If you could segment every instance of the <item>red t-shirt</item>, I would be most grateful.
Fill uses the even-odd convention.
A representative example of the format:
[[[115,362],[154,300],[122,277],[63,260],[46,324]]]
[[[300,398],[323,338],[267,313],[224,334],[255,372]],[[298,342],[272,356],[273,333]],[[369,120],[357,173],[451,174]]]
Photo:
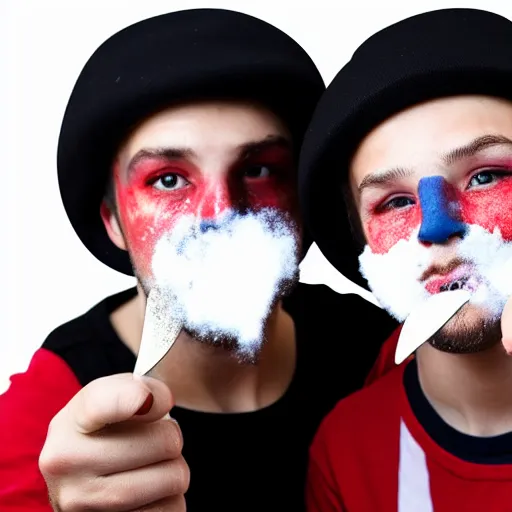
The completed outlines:
[[[492,438],[478,438],[457,432],[442,421],[423,397],[424,404],[413,410],[411,396],[404,385],[404,374],[413,370],[414,360],[397,368],[370,386],[342,400],[322,422],[311,447],[307,487],[308,512],[512,512],[512,433]],[[450,440],[449,448],[436,442],[417,417],[421,408],[430,409],[432,434],[442,440]],[[487,462],[476,462],[479,457],[487,457]],[[479,447],[470,453],[468,447]],[[430,418],[421,411],[422,418]]]

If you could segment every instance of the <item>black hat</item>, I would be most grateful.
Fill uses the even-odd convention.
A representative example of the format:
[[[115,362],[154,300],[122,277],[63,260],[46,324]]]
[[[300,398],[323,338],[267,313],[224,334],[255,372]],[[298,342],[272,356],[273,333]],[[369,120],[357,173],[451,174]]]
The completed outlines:
[[[299,168],[299,191],[304,218],[310,233],[324,255],[337,270],[356,283],[368,288],[367,282],[359,273],[358,257],[362,249],[354,240],[342,189],[347,180],[350,161],[360,142],[371,130],[387,118],[403,109],[424,101],[445,96],[465,94],[482,94],[512,99],[512,22],[499,15],[481,10],[453,8],[433,11],[411,17],[381,30],[365,41],[356,51],[351,59],[338,73],[319,102],[306,135],[301,152]]]
[[[102,223],[99,211],[115,152],[130,127],[155,111],[176,102],[214,98],[248,99],[260,102],[276,113],[287,125],[299,146],[315,106],[325,87],[322,77],[312,60],[299,44],[279,29],[255,17],[224,9],[192,9],[165,14],[141,21],[122,30],[103,43],[88,60],[75,85],[66,109],[59,137],[57,161],[59,185],[65,210],[78,236],[93,255],[112,268],[129,275],[133,272],[127,252],[119,249],[111,242]]]

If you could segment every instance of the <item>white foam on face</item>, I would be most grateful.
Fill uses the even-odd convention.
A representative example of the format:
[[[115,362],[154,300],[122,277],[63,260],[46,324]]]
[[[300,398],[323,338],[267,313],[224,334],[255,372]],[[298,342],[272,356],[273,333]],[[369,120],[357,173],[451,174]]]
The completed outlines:
[[[367,244],[359,258],[360,273],[368,282],[369,287],[381,306],[385,309],[400,322],[404,321],[415,306],[428,298],[429,294],[421,284],[418,279],[431,264],[431,255],[426,247],[417,242],[418,228],[408,239],[399,240],[387,253],[381,254],[373,253]]]
[[[512,242],[505,242],[498,227],[491,233],[480,226],[472,225],[470,235],[463,240],[460,245],[460,254],[464,259],[472,262],[475,266],[477,275],[481,276],[483,283],[472,296],[470,302],[487,308],[495,319],[500,317],[506,302],[512,294]]]
[[[298,247],[295,226],[277,211],[266,209],[256,213],[240,214],[229,213],[214,227],[203,232],[198,229],[198,219],[194,216],[182,217],[171,230],[157,242],[152,261],[154,284],[173,305],[174,317],[179,311],[185,328],[208,337],[217,337],[220,342],[224,336],[237,339],[241,352],[253,353],[259,349],[263,340],[264,328],[273,303],[280,292],[280,286],[283,281],[294,280],[298,274]]]
[[[385,254],[374,254],[367,245],[359,259],[361,273],[367,280],[370,288],[381,305],[400,322],[404,321],[414,309],[418,308],[430,295],[420,281],[420,277],[433,262],[432,250],[418,241],[416,232],[407,240],[401,240]],[[470,302],[485,308],[495,317],[500,315],[506,301],[512,293],[512,243],[504,241],[498,228],[492,233],[477,225],[470,225],[467,234],[457,245],[457,254],[450,257],[459,257],[474,268],[472,275],[480,284],[472,294]],[[447,263],[436,259],[435,264]]]

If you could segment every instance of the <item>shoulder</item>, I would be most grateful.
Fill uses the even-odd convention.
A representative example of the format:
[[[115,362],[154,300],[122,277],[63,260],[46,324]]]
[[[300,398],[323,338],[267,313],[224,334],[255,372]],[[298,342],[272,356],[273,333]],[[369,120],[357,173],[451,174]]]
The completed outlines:
[[[305,378],[311,391],[321,395],[318,399],[326,402],[328,411],[337,401],[363,387],[367,379],[379,358],[381,347],[396,328],[398,324],[383,310],[356,294],[339,294],[324,285],[303,285],[299,286],[294,296],[290,311],[296,326],[299,349],[299,360],[302,367],[307,368]]]
[[[329,448],[336,447],[344,448],[360,441],[368,441],[375,437],[377,433],[383,434],[389,426],[399,422],[400,414],[400,399],[402,391],[403,366],[395,368],[372,384],[339,401],[333,409],[323,420],[317,433],[315,444],[328,444]]]
[[[81,389],[81,385],[72,371],[63,359],[42,347],[34,353],[26,371],[12,375],[10,379],[10,386],[0,397],[0,418],[7,420],[9,424],[15,424],[14,417],[41,418],[51,418],[59,410]]]
[[[396,460],[396,443],[399,438],[400,418],[400,402],[403,368],[398,367],[374,383],[338,402],[332,411],[323,419],[310,447],[310,466],[324,474],[350,494],[350,482],[358,481],[360,483],[375,477],[376,468],[392,467]]]
[[[381,344],[399,324],[384,310],[355,293],[341,294],[324,285],[312,285],[300,283],[284,303],[285,308],[289,311],[292,316],[311,319],[318,329],[325,327],[331,329],[337,326],[337,331],[352,332],[356,335],[365,336],[371,335],[377,337]]]
[[[43,345],[47,349],[56,352],[61,352],[88,341],[99,331],[105,327],[105,322],[108,322],[109,315],[117,308],[132,298],[136,295],[136,289],[132,288],[107,297],[96,304],[83,314],[55,328],[47,337]]]
[[[108,297],[94,306],[85,313],[55,328],[47,337],[41,347],[63,359],[78,379],[82,386],[97,378],[116,373],[121,373],[132,371],[135,360],[135,357],[122,342],[115,332],[110,322],[110,315],[113,311],[136,295],[136,289],[132,288]]]
[[[310,448],[308,487],[309,494],[315,496],[329,488],[336,499],[344,504],[348,510],[356,509],[365,503],[368,510],[377,510],[380,504],[393,502],[396,486],[396,478],[399,461],[399,449],[403,367],[394,369],[369,386],[340,401],[335,407],[323,420]]]
[[[0,509],[7,510],[15,504],[25,510],[48,510],[47,488],[38,468],[39,456],[45,441],[49,425],[52,419],[82,387],[71,370],[63,360],[53,353],[44,349],[39,349],[34,354],[26,371],[12,376],[10,380],[10,387],[0,397],[0,438],[2,442],[2,464],[0,464]]]

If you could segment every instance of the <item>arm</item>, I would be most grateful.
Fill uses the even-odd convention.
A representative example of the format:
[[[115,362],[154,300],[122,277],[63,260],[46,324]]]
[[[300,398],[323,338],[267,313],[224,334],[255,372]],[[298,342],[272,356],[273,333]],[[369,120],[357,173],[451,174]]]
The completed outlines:
[[[346,512],[338,489],[333,474],[329,459],[329,452],[325,442],[324,432],[321,426],[311,446],[306,485],[306,508],[307,512]]]
[[[344,509],[339,498],[336,493],[331,484],[324,475],[317,462],[313,459],[309,463],[306,487],[306,508],[307,512],[344,512]]]
[[[34,355],[26,372],[11,377],[11,384],[8,390],[0,396],[0,440],[2,448],[2,455],[0,463],[0,511],[5,512],[13,511],[20,512],[51,512],[46,485],[38,467],[39,456],[45,441],[49,424],[55,414],[79,391],[81,387],[72,371],[63,360],[53,353],[45,349],[39,349]]]

